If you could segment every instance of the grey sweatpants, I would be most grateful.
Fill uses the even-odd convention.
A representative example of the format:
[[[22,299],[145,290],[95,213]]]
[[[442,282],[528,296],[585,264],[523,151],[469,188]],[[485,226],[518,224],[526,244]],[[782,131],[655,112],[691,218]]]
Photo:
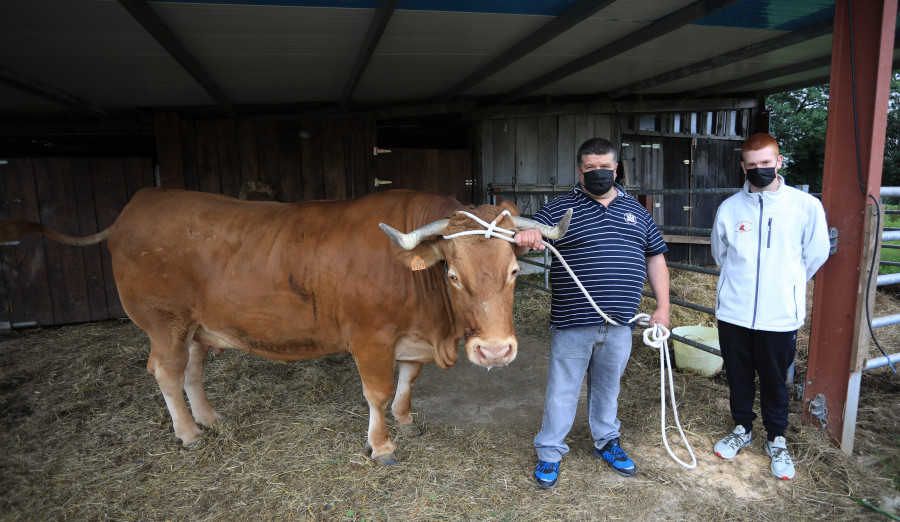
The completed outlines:
[[[588,377],[587,396],[588,420],[595,447],[600,449],[610,440],[619,437],[620,422],[617,417],[617,404],[621,378],[630,355],[632,343],[632,329],[627,326],[596,326],[569,328],[561,330],[553,328],[551,334],[551,346],[545,404],[541,430],[535,437],[534,442],[539,459],[548,462],[559,462],[569,449],[564,440],[573,425],[580,391],[585,373]]]

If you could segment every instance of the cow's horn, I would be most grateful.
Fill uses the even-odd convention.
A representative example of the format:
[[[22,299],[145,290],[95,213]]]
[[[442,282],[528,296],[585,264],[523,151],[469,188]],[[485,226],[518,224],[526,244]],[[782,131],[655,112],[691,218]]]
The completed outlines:
[[[524,218],[517,216],[511,216],[515,225],[517,230],[536,229],[540,231],[545,238],[552,239],[561,239],[565,234],[569,225],[573,210],[569,209],[559,222],[555,226],[551,227],[530,219]]]
[[[441,235],[449,220],[444,219],[435,221],[411,232],[407,233],[402,233],[383,223],[379,224],[381,228],[396,245],[405,250],[411,250],[417,246],[425,239],[439,235]]]

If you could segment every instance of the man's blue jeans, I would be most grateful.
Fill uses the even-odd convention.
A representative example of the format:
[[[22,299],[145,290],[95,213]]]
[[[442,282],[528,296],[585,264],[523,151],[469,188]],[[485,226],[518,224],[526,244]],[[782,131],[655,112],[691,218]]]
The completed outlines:
[[[628,326],[603,325],[562,329],[553,328],[551,334],[551,347],[545,403],[542,426],[534,441],[539,459],[548,462],[559,462],[569,449],[564,440],[573,425],[580,391],[585,373],[588,375],[587,399],[588,419],[595,447],[600,449],[609,441],[620,436],[620,422],[617,417],[617,401],[620,388],[620,380],[630,356],[632,344],[632,329]]]

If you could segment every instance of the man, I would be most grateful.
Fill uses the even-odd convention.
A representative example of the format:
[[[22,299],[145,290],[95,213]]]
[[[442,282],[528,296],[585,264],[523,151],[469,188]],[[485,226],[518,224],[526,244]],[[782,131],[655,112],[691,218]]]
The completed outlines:
[[[771,458],[770,470],[776,477],[787,480],[794,478],[795,469],[787,449],[784,435],[788,424],[788,393],[786,373],[795,356],[797,331],[805,322],[807,282],[827,259],[830,247],[824,211],[819,199],[786,185],[779,171],[783,161],[777,142],[769,134],[755,134],[742,143],[741,166],[747,177],[742,190],[725,200],[718,209],[711,235],[712,254],[721,271],[718,283],[716,306],[720,344],[730,392],[730,412],[737,427],[714,446],[715,454],[724,459],[733,459],[752,440],[753,407],[756,390],[754,374],[759,376],[760,402],[764,428],[767,433],[766,452]]]
[[[634,464],[619,444],[620,422],[617,418],[617,402],[621,378],[631,352],[633,323],[628,322],[636,314],[646,276],[658,302],[649,324],[669,325],[669,276],[663,253],[667,248],[650,214],[616,182],[616,151],[608,140],[596,137],[581,145],[575,158],[579,182],[571,192],[555,199],[540,209],[533,219],[543,223],[556,223],[569,208],[574,210],[567,234],[553,243],[601,310],[622,326],[610,325],[597,313],[558,260],[552,260],[551,350],[542,428],[534,440],[539,461],[533,474],[538,487],[552,489],[558,482],[560,460],[570,450],[564,441],[573,424],[581,386],[586,372],[588,377],[588,418],[593,440],[593,453],[621,476],[630,476],[636,473]],[[517,254],[521,255],[529,249],[543,249],[541,235],[536,229],[516,233]]]

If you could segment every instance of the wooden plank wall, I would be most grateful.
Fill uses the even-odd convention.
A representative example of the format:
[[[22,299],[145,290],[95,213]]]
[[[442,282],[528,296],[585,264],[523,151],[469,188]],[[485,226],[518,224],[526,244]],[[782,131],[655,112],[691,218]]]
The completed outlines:
[[[0,219],[23,219],[37,222],[73,236],[91,235],[111,225],[121,209],[139,188],[153,185],[153,167],[151,158],[11,158],[0,170]],[[109,252],[105,243],[84,247],[73,247],[32,235],[21,240],[19,245],[0,246],[0,303],[4,304],[0,317],[0,327],[61,324],[90,321],[124,316],[112,274]]]
[[[242,186],[249,181],[265,182],[275,189],[277,201],[288,202],[316,199],[346,199],[366,194],[377,169],[371,152],[375,142],[375,124],[373,119],[299,120],[185,120],[174,114],[160,114],[155,117],[159,186],[239,196]],[[7,165],[0,165],[0,219],[21,219],[35,221],[73,236],[91,235],[111,225],[122,209],[139,188],[156,185],[153,158],[10,158]],[[125,317],[112,274],[110,255],[105,243],[87,247],[73,247],[31,236],[14,245],[0,246],[0,329],[19,326],[64,324]]]
[[[484,120],[477,124],[476,151],[478,155],[476,170],[480,170],[480,185],[486,201],[488,184],[518,184],[522,186],[553,183],[572,186],[577,180],[575,157],[579,146],[585,141],[594,137],[603,137],[609,139],[618,147],[620,140],[617,122],[613,116],[602,114],[586,114],[582,115],[558,115],[531,117],[518,117]],[[523,215],[533,215],[548,198],[539,196],[519,196],[515,201]]]
[[[375,144],[375,125],[372,119],[296,120],[275,119],[271,120],[183,120],[174,114],[162,114],[156,116],[157,146],[161,186],[224,194],[237,197],[245,183],[253,181],[266,183],[276,190],[276,201],[287,202],[320,199],[345,199],[365,195],[368,187],[374,183],[375,170],[369,157]]]

